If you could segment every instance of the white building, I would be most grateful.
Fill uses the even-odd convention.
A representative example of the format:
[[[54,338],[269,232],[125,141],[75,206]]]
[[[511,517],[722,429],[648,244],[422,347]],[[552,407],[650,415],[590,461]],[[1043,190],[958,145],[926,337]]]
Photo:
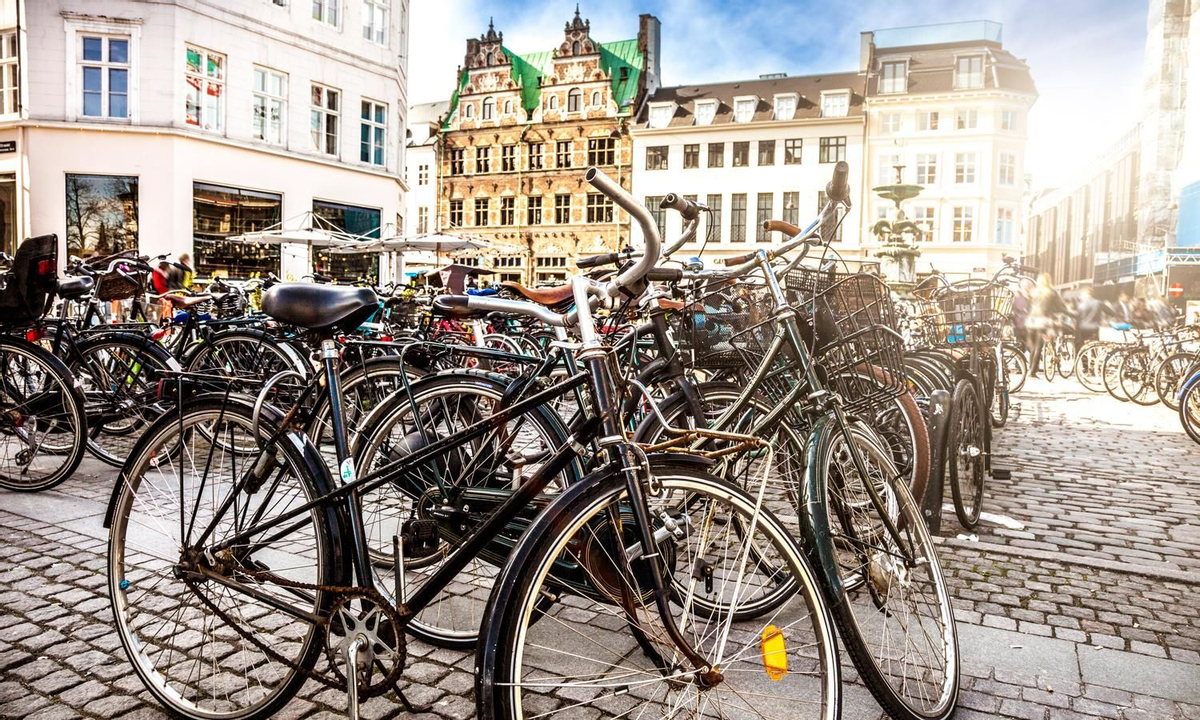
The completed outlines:
[[[949,273],[991,273],[1000,268],[1004,255],[1019,256],[1024,243],[1021,237],[1027,115],[1037,96],[1028,66],[1003,48],[999,23],[979,21],[866,32],[862,34],[860,70],[865,74],[866,100],[867,189],[897,183],[897,167],[901,183],[923,186],[920,196],[904,205],[906,214],[926,230],[917,264],[919,275],[934,269]],[[893,203],[868,192],[869,207],[860,215],[865,242],[876,242],[869,229],[894,211]]]
[[[144,254],[192,252],[199,274],[241,275],[269,271],[298,277],[308,271],[307,248],[288,246],[281,270],[277,247],[245,249],[222,239],[314,212],[353,233],[368,232],[387,224],[403,225],[403,153],[405,136],[408,0],[247,0],[234,4],[203,0],[148,2],[120,0],[3,0],[0,71],[0,220],[7,249],[19,238],[46,233],[59,234],[64,255],[104,254],[137,246]],[[317,258],[325,270],[360,277],[371,271],[372,258],[365,255],[334,261]]]
[[[408,124],[405,160],[405,178],[408,189],[405,195],[405,210],[406,226],[402,229],[406,235],[438,232],[438,199],[437,195],[439,162],[438,149],[438,132],[441,121],[448,113],[450,108],[449,100],[409,106],[407,116]],[[432,266],[438,259],[431,253],[407,253],[405,266],[411,271]]]
[[[654,211],[667,243],[680,236],[683,221],[677,213],[657,211],[657,202],[672,191],[710,206],[712,222],[704,221],[695,244],[686,246],[676,255],[680,260],[697,254],[704,244],[703,259],[729,256],[780,241],[778,235],[769,237],[759,229],[763,219],[781,219],[803,225],[815,218],[836,162],[843,159],[850,164],[854,207],[843,223],[834,247],[848,257],[857,256],[860,240],[857,200],[862,196],[863,116],[862,77],[855,72],[803,77],[770,76],[754,80],[694,86],[661,88],[649,97],[632,131],[634,150],[633,194]],[[634,235],[640,242],[640,234],[635,225]]]

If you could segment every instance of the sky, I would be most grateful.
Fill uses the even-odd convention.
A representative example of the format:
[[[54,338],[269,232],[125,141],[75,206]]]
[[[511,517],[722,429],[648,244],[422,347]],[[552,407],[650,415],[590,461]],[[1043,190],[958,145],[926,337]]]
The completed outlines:
[[[1026,167],[1037,190],[1067,181],[1137,123],[1146,28],[1147,0],[773,0],[584,0],[579,3],[582,16],[591,20],[592,36],[602,42],[636,37],[639,13],[652,13],[662,21],[662,82],[668,86],[754,78],[763,73],[814,74],[858,69],[859,31],[986,18],[1003,24],[1003,46],[1029,64],[1040,95],[1030,115]],[[411,104],[448,99],[464,56],[466,39],[485,33],[490,17],[504,36],[505,45],[519,54],[552,48],[561,41],[563,24],[574,16],[575,0],[411,0],[409,99]]]

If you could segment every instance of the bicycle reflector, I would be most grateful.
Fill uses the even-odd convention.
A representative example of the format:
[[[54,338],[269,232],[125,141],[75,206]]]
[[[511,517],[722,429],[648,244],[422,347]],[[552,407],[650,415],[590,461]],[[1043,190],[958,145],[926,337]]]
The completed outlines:
[[[780,681],[787,674],[788,668],[786,641],[780,629],[774,625],[768,625],[762,632],[760,645],[765,672],[772,681]]]
[[[40,277],[47,277],[56,274],[57,265],[56,260],[46,259],[38,262],[37,272]]]
[[[26,341],[32,343],[36,343],[41,340],[43,334],[41,328],[34,328],[26,331]]]

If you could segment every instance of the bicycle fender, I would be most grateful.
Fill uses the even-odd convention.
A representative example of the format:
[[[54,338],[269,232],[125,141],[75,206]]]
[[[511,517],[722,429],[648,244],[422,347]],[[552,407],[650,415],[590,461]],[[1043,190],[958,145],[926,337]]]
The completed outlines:
[[[806,472],[800,488],[798,513],[801,533],[801,544],[812,565],[822,577],[828,603],[837,603],[842,595],[842,586],[829,523],[826,470],[822,459],[827,456],[830,447],[841,431],[831,416],[824,416],[817,420],[809,437],[806,453]]]

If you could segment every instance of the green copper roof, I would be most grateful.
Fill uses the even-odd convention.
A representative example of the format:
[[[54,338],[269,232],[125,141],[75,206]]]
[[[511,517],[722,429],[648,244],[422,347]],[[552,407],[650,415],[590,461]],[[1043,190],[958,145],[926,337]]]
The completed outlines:
[[[643,53],[639,52],[637,39],[608,43],[599,43],[601,70],[610,77],[613,97],[618,104],[619,114],[628,114],[633,110],[630,106],[636,95],[640,76],[644,63]],[[521,104],[527,113],[532,113],[541,103],[541,78],[551,75],[553,71],[554,51],[545,51],[523,55],[518,55],[505,47],[501,47],[510,62],[511,76],[521,91]],[[443,125],[443,130],[448,130],[452,119],[457,113],[459,95],[467,85],[468,71],[464,69],[460,74],[459,83],[450,101],[450,108]],[[622,68],[627,68],[626,76],[622,77]]]

